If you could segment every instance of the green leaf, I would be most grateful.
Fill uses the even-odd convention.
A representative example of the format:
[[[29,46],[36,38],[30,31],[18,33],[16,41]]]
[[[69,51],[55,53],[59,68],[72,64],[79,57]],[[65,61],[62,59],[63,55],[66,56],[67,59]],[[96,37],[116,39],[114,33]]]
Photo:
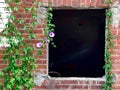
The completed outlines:
[[[54,42],[51,43],[54,48],[56,48],[56,44],[55,46]]]
[[[109,0],[110,4],[114,3],[113,2],[113,0]]]
[[[19,24],[23,24],[25,21],[26,20],[19,20]]]
[[[14,7],[14,9],[13,7],[14,11],[18,12],[16,11],[18,11],[18,7]]]
[[[32,17],[33,19],[37,19],[37,14],[34,14],[33,12]]]
[[[21,77],[19,76],[17,76],[16,79],[19,83],[21,79]]]
[[[32,33],[29,37],[29,39],[35,39],[36,38],[36,34],[34,34]]]
[[[31,8],[24,8],[25,11],[29,11],[29,12],[33,9]]]
[[[5,8],[9,11],[12,11],[11,7],[7,7]]]
[[[1,33],[7,36],[8,35],[8,31],[6,30]]]
[[[106,16],[110,17],[114,14],[110,11],[106,13]]]
[[[49,11],[53,11],[52,7],[49,7],[48,9]]]
[[[38,53],[38,55],[42,55],[43,54],[43,50],[39,50]]]
[[[1,70],[0,72],[0,76],[3,76],[4,74]]]
[[[10,3],[14,2],[11,0],[10,0],[6,0]]]
[[[17,85],[15,90],[21,90],[22,88],[22,86]]]
[[[29,29],[28,28],[25,24],[24,29],[25,30]]]
[[[33,8],[28,8],[29,13],[32,9]]]
[[[3,90],[3,85],[0,81],[0,90]]]
[[[11,84],[8,83],[6,86],[7,90],[11,90],[12,86],[11,88]]]
[[[4,76],[1,78],[3,78],[5,87],[5,90],[21,90],[23,85],[24,87],[25,85],[25,90],[32,90],[32,87],[35,85],[34,80],[34,76],[32,72],[37,68],[37,65],[35,64],[36,60],[33,53],[32,52],[36,49],[24,41],[23,33],[21,33],[21,27],[17,27],[15,23],[14,22],[14,21],[18,21],[16,22],[17,24],[21,24],[20,26],[25,23],[25,21],[22,17],[22,19],[18,19],[12,12],[10,16],[7,17],[10,19],[10,22],[7,23],[6,26],[5,30],[2,33],[3,35],[9,39],[9,43],[11,46],[12,47],[8,47],[6,51],[4,51],[5,56],[4,57],[5,61],[8,62],[8,66],[3,69],[3,72],[0,72],[0,76]],[[32,8],[24,8],[25,11],[29,11],[30,13],[32,10],[32,17],[34,21],[27,25],[28,24],[23,25],[24,31],[25,29],[27,33],[29,33],[30,40],[31,39],[35,39],[37,34],[33,33],[33,31],[36,24],[37,26],[38,22],[34,20],[37,19],[37,12],[36,14],[37,8],[35,7]],[[54,28],[52,27],[55,27],[53,23],[52,25],[53,14],[50,12],[53,10],[52,7],[49,7],[49,13],[48,13],[46,21],[47,21],[47,29],[44,31],[48,33],[47,34],[46,36],[48,36],[49,32],[54,31]],[[18,8],[21,3],[19,0],[8,0],[9,3],[15,3],[16,6],[12,7],[8,6],[7,9],[11,11],[13,10],[14,11],[18,12]],[[13,37],[19,41],[18,44],[15,44]],[[40,50],[39,49],[38,54],[42,55],[44,51]],[[2,86],[1,88],[2,83],[1,85],[0,83],[0,90],[3,90]],[[45,39],[43,39],[42,42],[45,43]],[[54,43],[53,46],[55,47]],[[53,38],[50,39],[53,40]]]
[[[31,8],[35,11],[38,9],[35,7]]]
[[[42,6],[44,5],[43,2],[39,2],[39,5]]]

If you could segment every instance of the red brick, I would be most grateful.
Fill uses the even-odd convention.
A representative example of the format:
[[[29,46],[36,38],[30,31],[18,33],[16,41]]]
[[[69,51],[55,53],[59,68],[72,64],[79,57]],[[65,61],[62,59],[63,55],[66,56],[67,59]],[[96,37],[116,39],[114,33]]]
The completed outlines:
[[[3,64],[4,64],[4,60],[0,60],[0,65]]]
[[[37,65],[37,68],[40,69],[47,69],[47,65]]]
[[[64,6],[68,6],[66,5],[67,3],[66,4],[67,1],[68,0],[63,0],[63,2]]]
[[[97,5],[97,1],[100,1],[98,0],[91,0],[91,6],[94,7]]]
[[[76,80],[65,80],[60,82],[63,84],[78,84],[78,81]]]
[[[43,58],[41,59],[46,59],[48,57],[45,55],[35,55],[35,58],[38,59]]]
[[[102,84],[101,86],[99,85],[93,85],[92,84],[91,89],[102,89]]]
[[[72,0],[72,6],[76,7],[80,5],[80,0]]]
[[[38,59],[37,64],[41,64],[42,65],[47,64],[47,60],[39,60]]]
[[[58,90],[62,90],[66,89],[70,90],[74,89],[79,90],[83,90],[81,89],[88,90],[89,88],[89,81],[79,80],[66,80],[62,79],[60,80],[55,80],[52,79],[48,80],[47,82],[47,80],[41,85],[43,86],[36,86],[36,89],[34,90],[53,90],[51,89]],[[54,7],[58,7],[59,6],[60,8],[71,7],[76,7],[78,8],[83,7],[81,8],[88,7],[101,7],[105,8],[107,4],[105,5],[103,1],[105,0],[52,0],[53,1],[52,3]],[[118,82],[113,86],[114,90],[120,90],[120,56],[120,35],[120,30],[118,30],[115,28],[111,26],[109,27],[112,29],[112,33],[117,37],[112,41],[115,43],[114,53],[113,51],[111,58],[112,58],[113,69],[112,67],[112,72],[118,75]],[[48,66],[47,64],[49,63],[47,55],[47,45],[45,45],[45,47],[43,49],[44,54],[42,55],[37,55],[37,51],[41,49],[42,48],[37,48],[37,50],[35,51],[33,51],[33,53],[35,57],[38,61],[37,63],[38,65],[38,67],[36,71],[36,72],[41,73],[48,74]],[[24,7],[30,7],[34,4],[31,4],[35,1],[33,0],[21,0],[23,3],[19,9],[19,12],[16,14],[17,18],[24,18],[26,20],[25,24],[28,23],[32,22],[34,20],[31,17],[31,13],[30,13],[27,15],[28,12],[27,11],[25,14]],[[37,38],[32,40],[26,40],[26,42],[33,42],[33,45],[30,46],[36,47],[36,43],[40,42],[42,38],[45,38],[44,33],[44,29],[46,26],[46,20],[44,20],[43,24],[38,24],[33,31],[33,32],[37,33]],[[92,85],[90,86],[92,90],[101,90],[102,88],[102,84],[104,84],[104,81],[98,81],[94,80],[90,82],[92,82]],[[0,59],[1,57],[0,64],[0,69],[5,67],[8,65],[4,64],[3,63],[3,59],[2,61],[3,55],[1,52],[3,52],[3,50],[0,50]],[[22,29],[24,25],[18,26],[22,28],[21,29],[20,31],[24,34],[23,35],[26,39],[29,35],[26,31]],[[47,5],[47,4],[50,0],[39,0],[39,2],[42,1]],[[16,6],[15,2],[9,5]],[[22,55],[22,51],[20,51],[21,53]],[[113,0],[116,1],[118,0]]]
[[[58,0],[58,6],[64,6],[63,0]]]
[[[85,5],[85,6],[89,7],[87,6],[90,6],[91,2],[92,4],[91,0],[86,0]]]
[[[55,89],[65,89],[69,88],[69,85],[55,85]]]
[[[71,6],[72,4],[72,0],[66,0],[66,6]]]
[[[61,84],[61,80],[50,80],[49,83],[52,84]]]
[[[0,63],[0,69],[4,69],[3,68],[7,67],[7,65],[1,65]]]
[[[52,6],[53,5],[54,6],[58,6],[58,0],[53,0]]]
[[[83,86],[85,85],[71,85],[71,89],[79,89],[77,90],[83,89]]]
[[[83,7],[81,6],[85,7],[85,0],[80,0],[80,6]]]

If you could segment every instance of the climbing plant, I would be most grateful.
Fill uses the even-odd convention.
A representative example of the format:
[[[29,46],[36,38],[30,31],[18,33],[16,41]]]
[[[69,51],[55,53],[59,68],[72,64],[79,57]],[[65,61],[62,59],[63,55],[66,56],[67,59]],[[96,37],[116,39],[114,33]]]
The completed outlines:
[[[0,90],[4,90],[3,89],[4,86],[5,90],[22,90],[20,89],[29,90],[33,90],[31,89],[35,86],[34,79],[34,71],[37,67],[36,63],[37,61],[34,56],[32,52],[37,48],[32,48],[32,42],[28,42],[26,43],[24,36],[23,38],[23,33],[21,32],[21,28],[23,28],[25,32],[29,33],[28,39],[34,39],[36,38],[36,34],[34,33],[34,29],[37,24],[38,24],[37,19],[37,10],[38,6],[42,4],[41,1],[39,4],[37,0],[34,0],[33,4],[28,8],[29,7],[25,7],[23,8],[26,14],[26,18],[30,13],[32,16],[32,21],[31,21],[28,23],[25,22],[27,21],[23,18],[20,19],[16,16],[18,12],[19,14],[19,9],[22,5],[24,2],[17,0],[6,0],[6,4],[7,3],[10,5],[6,8],[11,12],[9,18],[8,16],[9,21],[6,25],[6,27],[2,33],[2,37],[3,36],[7,37],[4,40],[8,42],[8,46],[4,52],[2,52],[6,55],[3,58],[6,63],[7,63],[7,67],[4,68],[0,74],[0,75],[3,79],[3,83],[0,83]],[[112,90],[113,78],[114,74],[112,72],[112,63],[111,56],[113,49],[114,46],[113,41],[113,35],[110,27],[112,22],[112,18],[113,12],[110,10],[109,9],[106,13],[107,18],[106,31],[107,29],[106,44],[105,56],[106,62],[104,68],[106,72],[106,81],[104,85],[103,86],[103,90]],[[46,14],[46,18],[47,24],[45,29],[44,29],[46,37],[40,42],[38,42],[36,46],[39,48],[41,48],[38,52],[38,54],[42,54],[42,48],[43,48],[45,43],[47,43],[52,42],[53,46],[55,47],[53,40],[54,35],[55,37],[54,28],[54,24],[52,24],[52,20],[53,16],[51,12],[52,12],[52,7],[49,7],[48,8],[48,13]],[[112,0],[109,0],[109,3],[112,4]],[[16,5],[11,5],[14,3]],[[52,4],[50,3],[49,3],[49,6]],[[0,37],[1,40],[3,38],[1,37]]]
[[[38,6],[42,4],[42,2],[38,3],[39,2],[38,0],[34,0],[34,2],[28,7],[24,7],[26,6],[22,5],[27,3],[21,0],[6,0],[6,4],[7,3],[10,5],[6,9],[10,11],[10,16],[8,16],[9,22],[7,23],[5,28],[3,32],[2,31],[2,35],[0,38],[1,40],[3,35],[5,37],[4,39],[5,43],[7,40],[7,47],[5,51],[3,52],[4,56],[3,58],[5,62],[6,64],[7,62],[7,67],[4,68],[0,73],[0,78],[1,76],[3,80],[3,84],[1,81],[0,86],[0,90],[23,90],[21,89],[28,90],[33,90],[31,89],[35,86],[34,79],[34,72],[37,67],[36,63],[37,61],[34,56],[33,53],[34,50],[36,50],[35,46],[33,49],[33,44],[31,40],[36,38],[36,33],[34,33],[34,28],[39,24],[37,21],[37,11]],[[51,3],[49,3],[48,11],[46,15],[46,18],[47,24],[43,25],[46,26],[45,31],[46,38],[45,38],[36,44],[36,47],[39,48],[38,54],[42,55],[42,48],[43,48],[45,43],[48,43],[53,41],[53,37],[55,36],[54,29],[54,24],[52,24],[52,18],[53,16],[51,12],[52,12]],[[25,13],[26,17],[30,14],[31,14],[31,21],[28,22],[24,19],[26,18],[18,18],[17,15],[19,13],[19,9],[22,7],[23,8]],[[29,33],[29,36],[24,38],[22,31],[21,33],[21,28],[24,29],[24,32]],[[26,42],[26,40],[27,39],[30,41]],[[53,46],[55,46],[53,42]]]
[[[113,51],[114,45],[113,41],[114,37],[112,33],[111,27],[110,27],[112,23],[113,20],[112,19],[113,13],[110,9],[106,11],[107,22],[106,25],[106,33],[107,31],[106,38],[106,42],[105,57],[105,63],[104,68],[106,73],[105,78],[106,76],[106,81],[104,85],[103,86],[103,90],[112,90],[112,84],[114,83],[113,80],[114,74],[112,72],[112,62],[111,55]],[[112,4],[114,2],[111,0],[109,0],[109,4]]]

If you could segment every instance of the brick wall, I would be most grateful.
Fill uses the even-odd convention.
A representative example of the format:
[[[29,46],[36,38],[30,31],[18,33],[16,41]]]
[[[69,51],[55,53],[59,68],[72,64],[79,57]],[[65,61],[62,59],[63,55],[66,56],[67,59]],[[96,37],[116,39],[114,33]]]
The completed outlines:
[[[44,49],[44,53],[41,57],[36,54],[37,50],[33,52],[35,56],[38,60],[38,67],[36,71],[35,80],[35,81],[37,84],[37,86],[33,89],[36,90],[53,90],[51,89],[58,90],[102,90],[102,85],[105,81],[105,79],[103,78],[66,78],[52,78],[48,76],[48,62],[49,64],[48,55],[48,49],[47,44]],[[120,90],[120,53],[120,39],[119,41],[120,36],[120,32],[119,28],[120,24],[119,22],[120,18],[119,6],[120,6],[117,0],[114,0],[114,4],[110,6],[108,4],[104,4],[104,0],[52,0],[54,10],[55,9],[60,8],[58,9],[64,8],[64,9],[68,8],[75,9],[86,9],[95,8],[93,9],[100,8],[111,8],[116,14],[114,15],[113,22],[114,22],[111,28],[112,28],[113,34],[114,34],[116,38],[114,39],[115,47],[114,52],[112,55],[113,69],[112,69],[114,74],[116,75],[115,82],[114,87],[113,85],[113,90]],[[45,37],[44,34],[44,27],[45,21],[41,15],[40,16],[41,12],[43,15],[45,14],[40,11],[38,14],[38,20],[40,24],[35,27],[34,32],[37,33],[37,39],[29,40],[33,42],[33,47],[36,47],[36,43],[38,43],[41,39]],[[27,21],[31,20],[31,15],[28,15],[26,18],[26,14],[23,9],[24,7],[28,7],[33,4],[31,3],[35,0],[20,0],[23,1],[23,4],[20,9],[19,7],[19,12],[17,15],[18,18],[23,18],[27,20]],[[3,48],[0,49],[0,69],[2,69],[7,65],[5,64],[4,64],[2,59],[3,55],[1,52],[5,49]],[[43,1],[45,6],[49,6],[47,2],[51,0],[39,0],[39,1]],[[27,32],[26,34],[22,28],[21,31],[22,32],[23,32],[24,37],[26,37],[28,36]],[[42,9],[38,9],[41,10],[46,11],[46,9],[44,8]],[[108,1],[110,0],[105,0]],[[116,16],[117,15],[119,16]]]

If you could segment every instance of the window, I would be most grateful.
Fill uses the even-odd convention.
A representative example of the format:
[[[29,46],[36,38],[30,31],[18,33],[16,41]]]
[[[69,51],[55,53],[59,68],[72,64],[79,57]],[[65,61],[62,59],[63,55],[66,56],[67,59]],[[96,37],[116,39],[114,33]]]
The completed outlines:
[[[49,48],[49,75],[52,77],[103,77],[101,76],[105,75],[105,71],[103,68],[103,67],[105,63],[104,59],[105,45],[105,10],[103,9],[90,9],[88,10],[55,10],[53,11],[54,19],[53,17],[53,22],[55,25],[56,26],[55,29],[56,37],[55,35],[54,41],[57,47],[55,49],[50,43]]]

